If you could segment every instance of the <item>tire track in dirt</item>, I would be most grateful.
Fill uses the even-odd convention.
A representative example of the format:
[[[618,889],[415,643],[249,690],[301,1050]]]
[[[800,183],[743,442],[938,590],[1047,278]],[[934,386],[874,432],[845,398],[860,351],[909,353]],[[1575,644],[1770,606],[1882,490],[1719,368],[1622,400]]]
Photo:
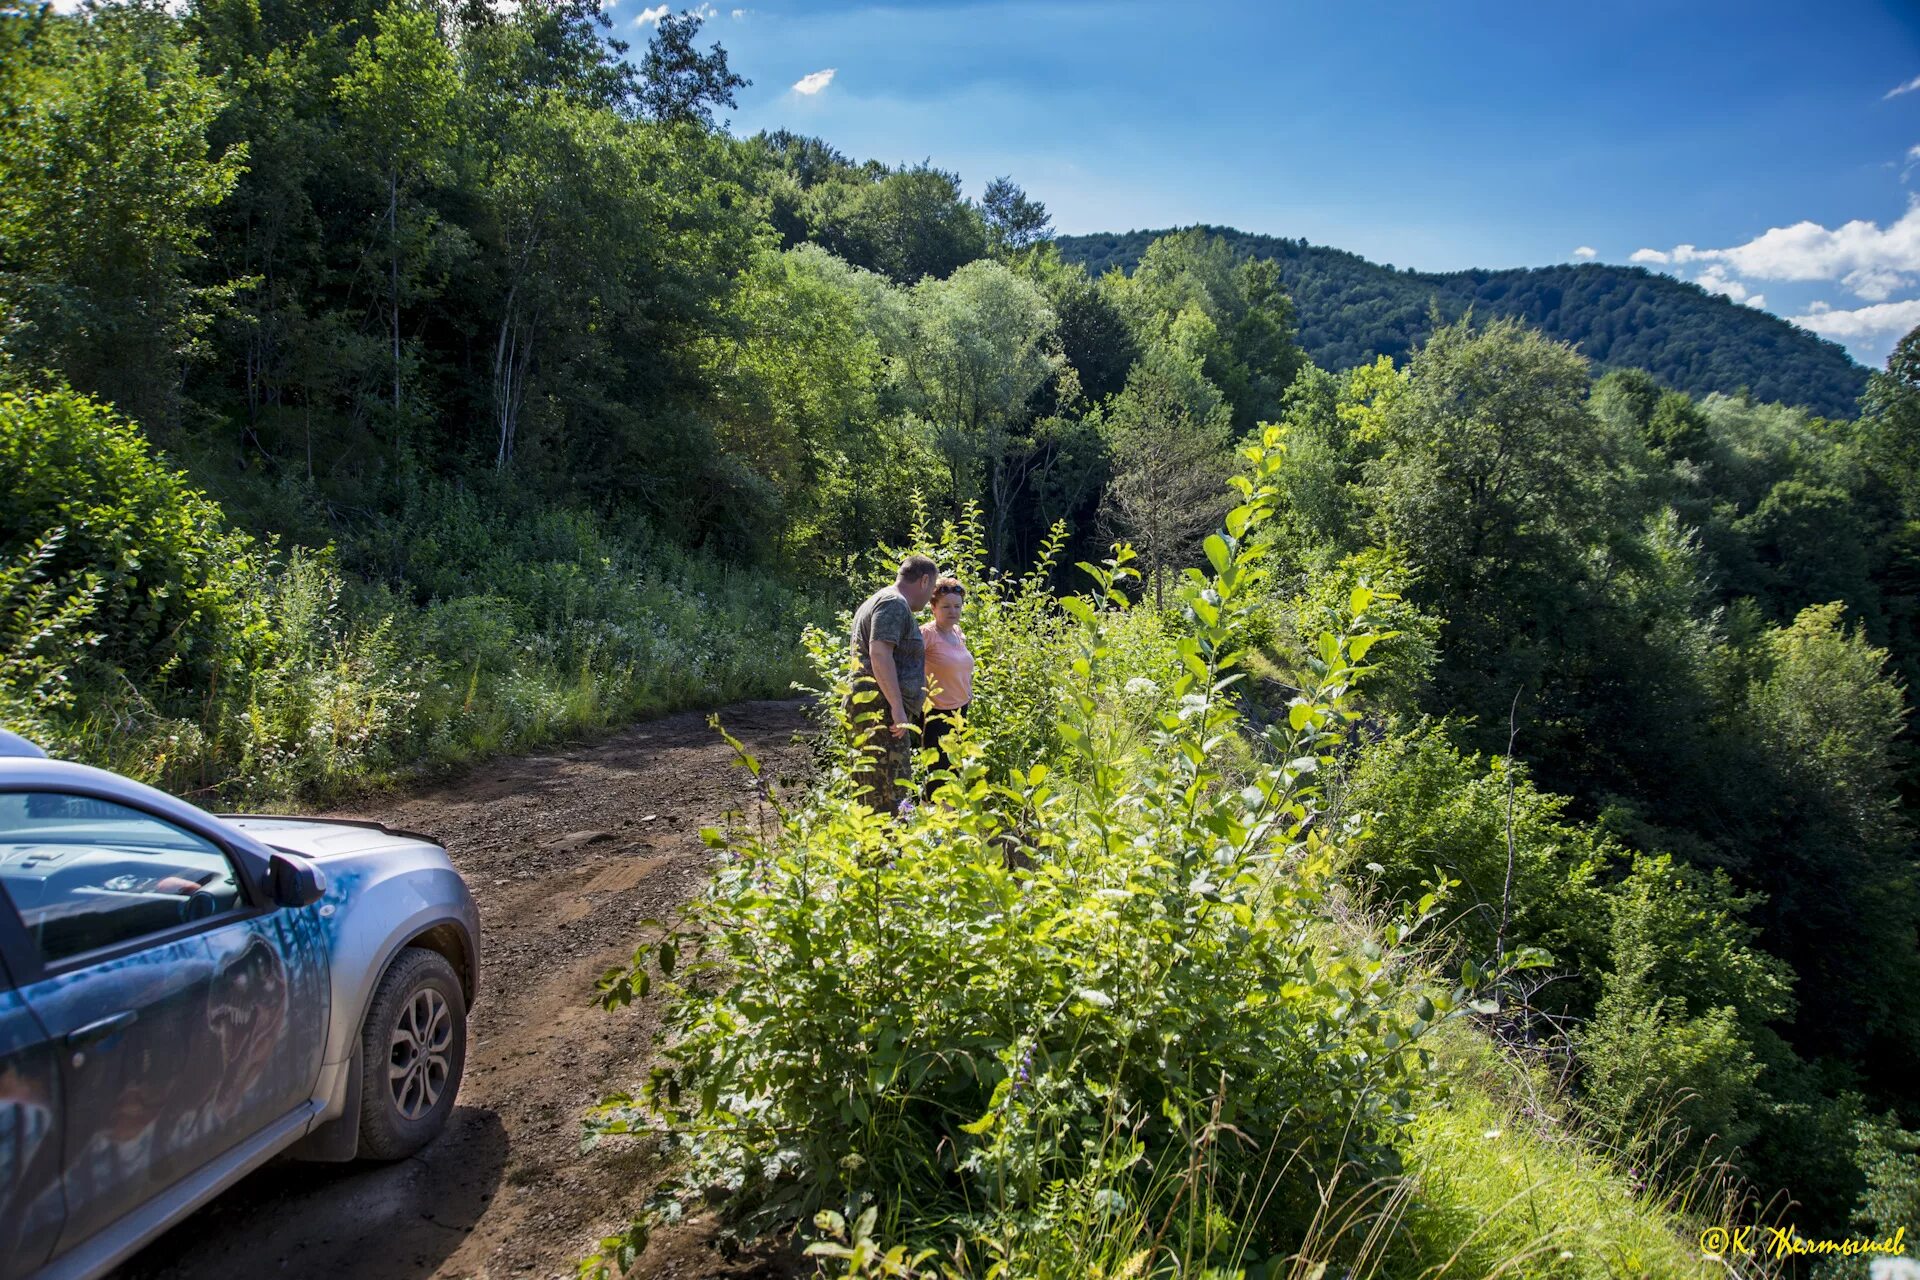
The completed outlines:
[[[355,805],[356,813],[440,838],[474,894],[482,919],[482,976],[459,1103],[446,1132],[417,1157],[391,1165],[275,1165],[246,1179],[152,1244],[117,1273],[121,1280],[257,1280],[261,1276],[353,1277],[357,1280],[568,1275],[593,1238],[630,1217],[659,1175],[658,1161],[644,1142],[612,1145],[579,1157],[580,1116],[600,1095],[639,1082],[656,1014],[650,1004],[609,1016],[590,1004],[595,978],[633,951],[647,918],[664,918],[702,886],[712,861],[697,832],[730,812],[755,810],[753,785],[700,712],[635,725],[595,744],[483,764],[451,782]],[[770,777],[798,781],[808,768],[804,702],[741,703],[720,712],[723,725],[760,757]],[[661,1274],[696,1276],[704,1267],[698,1251],[680,1250]]]

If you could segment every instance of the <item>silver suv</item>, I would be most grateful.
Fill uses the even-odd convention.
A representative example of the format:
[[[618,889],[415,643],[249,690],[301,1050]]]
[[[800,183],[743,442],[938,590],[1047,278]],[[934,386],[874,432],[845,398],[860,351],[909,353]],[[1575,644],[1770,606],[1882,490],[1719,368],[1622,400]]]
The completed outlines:
[[[33,744],[0,730],[0,1277],[94,1278],[268,1159],[284,1152],[316,1160],[398,1159],[428,1143],[448,1120],[461,1079],[477,970],[478,919],[471,896],[439,844],[373,823],[214,815],[107,771],[47,759]]]

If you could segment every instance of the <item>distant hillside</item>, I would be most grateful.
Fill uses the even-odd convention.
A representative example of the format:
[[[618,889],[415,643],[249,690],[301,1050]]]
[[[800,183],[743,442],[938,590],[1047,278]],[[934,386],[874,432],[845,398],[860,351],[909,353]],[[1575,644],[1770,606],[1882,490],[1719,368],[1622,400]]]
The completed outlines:
[[[1209,231],[1230,241],[1239,254],[1276,260],[1297,309],[1301,343],[1319,366],[1339,370],[1386,354],[1399,361],[1427,334],[1430,302],[1450,321],[1472,306],[1478,316],[1516,315],[1561,340],[1575,344],[1601,367],[1641,367],[1673,387],[1698,395],[1747,389],[1758,399],[1804,406],[1829,417],[1852,417],[1868,371],[1838,346],[1775,317],[1687,283],[1637,267],[1590,264],[1435,274],[1383,267],[1353,253],[1292,240],[1211,227]],[[1061,253],[1097,275],[1113,267],[1130,272],[1159,230],[1058,237]]]

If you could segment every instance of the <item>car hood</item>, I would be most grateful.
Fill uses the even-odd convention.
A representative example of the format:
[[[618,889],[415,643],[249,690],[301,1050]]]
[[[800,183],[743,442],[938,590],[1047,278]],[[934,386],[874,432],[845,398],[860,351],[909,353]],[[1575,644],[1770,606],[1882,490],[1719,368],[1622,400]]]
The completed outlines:
[[[417,833],[389,828],[379,822],[343,819],[296,818],[266,815],[221,815],[224,821],[272,848],[319,861],[388,849],[417,848],[424,845],[439,851],[441,845],[430,837]]]

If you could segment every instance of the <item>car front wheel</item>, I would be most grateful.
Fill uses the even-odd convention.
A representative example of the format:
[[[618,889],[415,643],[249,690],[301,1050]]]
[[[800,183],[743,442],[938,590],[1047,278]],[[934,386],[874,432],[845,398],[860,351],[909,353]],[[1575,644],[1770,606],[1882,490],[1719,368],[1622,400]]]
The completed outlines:
[[[401,952],[380,980],[363,1027],[361,1108],[358,1150],[363,1157],[395,1160],[421,1149],[440,1132],[452,1110],[463,1072],[466,1047],[466,1008],[461,984],[450,964],[437,953],[412,947]]]

